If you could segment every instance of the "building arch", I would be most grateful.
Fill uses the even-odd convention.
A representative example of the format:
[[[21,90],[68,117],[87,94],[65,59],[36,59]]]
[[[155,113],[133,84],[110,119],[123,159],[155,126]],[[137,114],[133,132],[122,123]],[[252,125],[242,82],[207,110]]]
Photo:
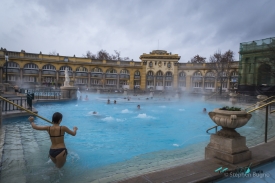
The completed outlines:
[[[88,72],[88,69],[85,67],[79,66],[81,67],[76,68],[76,72]]]
[[[19,69],[20,67],[18,63],[12,61],[8,61],[7,64],[7,68],[15,68]],[[4,65],[4,69],[6,66],[6,62]]]
[[[114,69],[109,69],[105,72],[108,74],[117,74],[117,71]]]
[[[65,71],[66,69],[67,67],[68,69],[68,71],[72,71],[72,68],[69,66],[61,66],[59,70],[61,71]]]
[[[37,65],[33,63],[28,63],[24,65],[24,69],[29,69],[38,70],[39,69]]]
[[[54,66],[50,64],[46,64],[48,65],[44,65],[42,68],[42,70],[51,70],[56,71],[56,70],[55,66]]]
[[[129,71],[126,69],[122,69],[120,72],[120,74],[129,74]]]
[[[96,67],[92,69],[91,72],[92,73],[102,73],[103,72],[101,68]]]

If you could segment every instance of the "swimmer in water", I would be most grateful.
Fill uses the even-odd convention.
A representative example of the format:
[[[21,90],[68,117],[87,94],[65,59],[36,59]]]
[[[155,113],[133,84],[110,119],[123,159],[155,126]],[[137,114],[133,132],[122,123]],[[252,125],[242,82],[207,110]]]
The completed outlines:
[[[67,133],[73,136],[75,136],[78,129],[77,127],[73,127],[73,131],[68,128],[69,127],[64,126],[60,126],[62,119],[63,115],[59,112],[55,112],[52,117],[52,126],[39,126],[34,123],[34,117],[31,116],[28,118],[31,124],[32,128],[38,130],[43,131],[47,131],[49,134],[52,143],[49,152],[49,156],[54,164],[55,164],[57,168],[62,168],[66,162],[66,158],[68,153],[65,145],[64,138],[65,133]]]
[[[137,109],[140,109],[140,105],[137,105]]]
[[[204,107],[203,112],[207,112],[206,107],[205,109]]]
[[[96,110],[95,112],[94,110],[93,114],[97,114]]]
[[[110,104],[110,99],[108,99],[107,102],[107,104]]]
[[[116,100],[114,100],[114,104],[116,104]]]
[[[88,96],[87,94],[85,100],[87,101],[88,99],[89,101]]]

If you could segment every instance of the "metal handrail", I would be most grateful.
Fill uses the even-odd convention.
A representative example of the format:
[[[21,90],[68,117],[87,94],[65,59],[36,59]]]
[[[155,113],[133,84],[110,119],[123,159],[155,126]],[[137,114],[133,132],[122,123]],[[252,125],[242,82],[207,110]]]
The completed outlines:
[[[31,113],[31,114],[40,118],[46,121],[47,122],[51,123],[52,125],[52,122],[46,119],[31,111],[16,104],[6,99],[1,96],[0,95],[0,99],[1,99],[19,108],[27,112]]]
[[[261,101],[258,102],[264,102],[272,98],[275,98],[275,96],[272,96],[268,98]],[[244,109],[245,110],[246,110],[257,105],[257,104],[258,103],[254,104]]]
[[[272,101],[262,105],[247,112],[248,113],[250,113],[262,108],[267,106],[273,103],[275,103],[275,100]]]
[[[205,101],[211,98],[219,92],[215,92],[215,93],[206,99],[205,100]]]
[[[208,131],[215,128],[216,133],[217,131],[217,129],[218,125],[215,126],[210,128],[205,132],[208,133]]]

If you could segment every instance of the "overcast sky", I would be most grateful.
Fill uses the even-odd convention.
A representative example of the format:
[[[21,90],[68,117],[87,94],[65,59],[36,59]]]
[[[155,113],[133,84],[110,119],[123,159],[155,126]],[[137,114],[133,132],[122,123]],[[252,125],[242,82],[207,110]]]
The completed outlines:
[[[235,53],[235,60],[239,58],[238,52],[240,43],[255,40],[271,37],[275,37],[275,0],[269,0],[97,0],[0,0],[0,46],[11,51],[19,51],[23,49],[27,52],[48,54],[54,51],[61,55],[82,57],[88,50],[96,54],[101,48],[114,55],[114,50],[120,51],[122,58],[126,56],[139,62],[139,56],[144,53],[148,53],[153,50],[159,49],[178,54],[181,56],[180,62],[186,62],[197,54],[207,58],[218,50],[224,52],[231,48]]]

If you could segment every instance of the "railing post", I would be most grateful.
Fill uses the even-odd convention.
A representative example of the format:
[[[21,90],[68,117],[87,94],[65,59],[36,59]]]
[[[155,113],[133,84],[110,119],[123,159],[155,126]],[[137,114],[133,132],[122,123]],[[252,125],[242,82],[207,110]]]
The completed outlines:
[[[265,143],[267,143],[267,136],[268,122],[268,104],[266,107],[266,112],[265,125]]]

